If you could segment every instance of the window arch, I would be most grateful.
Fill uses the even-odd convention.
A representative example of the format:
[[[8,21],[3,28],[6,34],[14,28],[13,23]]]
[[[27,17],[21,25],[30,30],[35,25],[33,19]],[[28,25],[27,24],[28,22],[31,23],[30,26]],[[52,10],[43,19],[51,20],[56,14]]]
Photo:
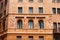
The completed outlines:
[[[28,23],[28,28],[30,29],[34,28],[34,25],[33,20],[29,20]]]
[[[20,29],[22,28],[22,20],[18,20],[18,22],[17,26],[18,24],[17,28]]]
[[[38,22],[39,26],[40,29],[44,29],[44,24],[43,20],[39,20]]]

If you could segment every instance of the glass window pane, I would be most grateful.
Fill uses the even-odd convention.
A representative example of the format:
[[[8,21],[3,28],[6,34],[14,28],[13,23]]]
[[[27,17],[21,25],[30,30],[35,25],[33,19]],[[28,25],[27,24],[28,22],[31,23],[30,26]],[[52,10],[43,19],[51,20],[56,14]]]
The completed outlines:
[[[4,40],[4,37],[2,37],[2,40]]]
[[[53,25],[54,29],[58,28],[57,27],[57,23],[54,22]]]
[[[7,4],[7,0],[5,0],[5,6]]]
[[[60,23],[58,23],[58,27],[60,27]]]
[[[44,40],[44,37],[43,36],[39,36],[39,40]]]
[[[44,25],[43,21],[39,21],[39,28],[42,29],[44,28]]]
[[[18,28],[21,29],[22,27],[22,21],[20,21],[22,20],[18,21]]]
[[[60,3],[60,0],[57,0],[57,3]]]
[[[52,10],[55,15],[56,13],[56,8],[53,8]]]
[[[29,2],[33,2],[33,0],[29,0]]]
[[[54,40],[58,40],[58,37],[56,36],[55,35]]]
[[[22,40],[22,37],[21,36],[17,36],[17,40]]]
[[[60,14],[60,8],[57,8],[57,13]]]
[[[43,0],[38,0],[38,2],[43,2]]]
[[[29,40],[33,40],[33,36],[29,36]]]
[[[43,8],[41,7],[39,7],[39,13],[43,13]]]
[[[18,7],[18,13],[22,13],[22,7]]]
[[[3,7],[3,1],[1,4],[1,10]]]
[[[6,15],[6,9],[4,12],[4,15]]]
[[[32,29],[34,25],[33,21],[29,21],[28,25],[30,29]]]
[[[18,0],[18,2],[23,2],[23,0]]]
[[[33,13],[33,7],[29,7],[29,13]]]
[[[52,2],[55,2],[55,0],[52,0]]]
[[[7,19],[3,20],[3,24],[2,22],[3,26],[2,24],[3,30],[5,30],[5,27],[6,23],[5,25],[6,20]]]

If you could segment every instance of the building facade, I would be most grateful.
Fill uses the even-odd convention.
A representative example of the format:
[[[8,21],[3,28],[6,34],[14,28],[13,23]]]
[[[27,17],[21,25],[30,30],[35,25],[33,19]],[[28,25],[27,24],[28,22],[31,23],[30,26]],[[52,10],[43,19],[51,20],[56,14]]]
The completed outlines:
[[[0,40],[60,40],[60,0],[0,0]]]

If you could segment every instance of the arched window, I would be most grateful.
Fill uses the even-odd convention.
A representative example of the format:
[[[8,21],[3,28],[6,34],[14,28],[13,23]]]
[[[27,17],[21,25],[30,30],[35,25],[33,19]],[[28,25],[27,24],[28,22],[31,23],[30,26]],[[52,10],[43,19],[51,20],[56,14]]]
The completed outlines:
[[[39,20],[38,25],[39,23],[39,28],[42,29],[44,29],[44,24],[43,20]]]
[[[28,25],[29,30],[30,29],[34,28],[34,25],[33,20],[29,20]]]
[[[18,27],[16,28],[21,29],[22,27],[22,20],[18,20]]]

